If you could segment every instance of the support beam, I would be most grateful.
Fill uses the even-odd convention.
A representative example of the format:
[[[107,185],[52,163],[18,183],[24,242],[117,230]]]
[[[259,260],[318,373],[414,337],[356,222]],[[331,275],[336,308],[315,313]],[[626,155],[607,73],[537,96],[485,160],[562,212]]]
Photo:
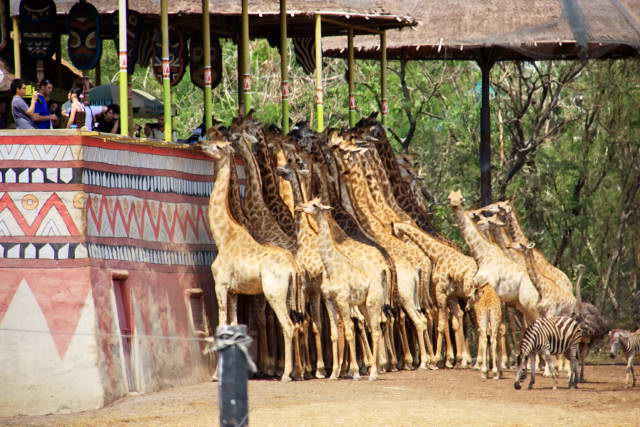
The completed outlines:
[[[286,0],[280,0],[280,43],[281,75],[281,91],[282,113],[282,120],[281,125],[283,134],[285,135],[289,133],[289,105],[288,101],[289,95],[288,68],[288,50],[287,35]]]
[[[14,55],[14,72],[15,78],[22,78],[21,67],[20,32],[18,22],[18,16],[12,17],[13,28],[12,32]]]
[[[315,72],[316,88],[315,102],[316,106],[316,131],[321,133],[324,129],[323,98],[322,73],[322,56],[321,37],[322,39],[321,15],[315,15],[315,64],[316,68]]]
[[[171,104],[171,92],[169,47],[168,0],[161,0],[161,24],[162,46],[162,64],[163,86],[164,127],[164,140],[168,142],[172,140],[172,127]]]
[[[243,73],[242,78],[244,105],[245,112],[248,113],[251,109],[251,82],[250,67],[249,28],[248,0],[242,0],[242,29],[241,27],[242,35],[241,39],[242,47],[242,53]]]
[[[244,115],[244,96],[243,79],[243,75],[245,74],[243,66],[244,64],[242,59],[243,55],[243,48],[241,40],[237,40],[237,66],[238,74],[237,78],[238,88],[238,113],[240,116]]]
[[[129,136],[129,117],[128,82],[127,76],[128,72],[127,65],[127,0],[119,0],[119,9],[118,13],[119,25],[119,69],[120,67],[119,79],[120,109],[121,113],[120,117],[121,135],[125,136]]]
[[[480,166],[480,192],[481,206],[485,206],[492,203],[491,157],[491,135],[490,112],[490,71],[494,62],[488,53],[482,53],[477,61],[482,73],[481,103],[480,140],[479,154]]]
[[[381,120],[382,124],[385,124],[388,113],[387,88],[386,82],[387,62],[387,50],[386,33],[384,32],[380,35],[381,55],[380,65],[381,69],[380,79],[381,101]]]
[[[209,4],[209,0],[202,0],[203,49],[204,51],[204,87],[203,91],[204,99],[204,118],[205,128],[202,136],[206,136],[206,130],[212,127],[212,85],[211,62],[211,34],[210,25]]]
[[[356,121],[356,111],[355,88],[355,84],[354,80],[355,70],[354,47],[354,30],[351,28],[348,29],[348,97],[349,119],[349,125],[351,128],[355,127]]]

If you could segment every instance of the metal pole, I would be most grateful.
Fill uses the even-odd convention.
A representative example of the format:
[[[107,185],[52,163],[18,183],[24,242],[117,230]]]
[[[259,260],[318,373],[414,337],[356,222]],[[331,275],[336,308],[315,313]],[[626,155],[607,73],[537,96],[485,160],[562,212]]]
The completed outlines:
[[[163,86],[164,127],[164,140],[168,142],[172,140],[172,133],[171,100],[170,64],[169,53],[169,44],[168,11],[168,0],[161,0],[161,24],[162,46],[162,64]]]
[[[219,400],[220,415],[219,422],[220,426],[248,426],[248,362],[246,353],[240,346],[245,344],[235,344],[239,337],[246,337],[248,328],[244,325],[224,325],[218,327],[216,331],[216,345],[218,346]]]
[[[479,154],[480,162],[480,186],[481,206],[486,206],[492,202],[491,178],[491,139],[490,116],[490,71],[493,65],[493,62],[484,53],[478,61],[482,74],[481,105],[480,140]]]
[[[14,61],[14,72],[16,78],[22,78],[21,67],[21,61],[20,38],[20,34],[18,22],[18,17],[14,16],[12,19],[13,25],[12,38],[13,36]]]
[[[203,18],[202,17],[203,29],[204,68],[204,119],[205,127],[204,131],[212,127],[212,88],[211,59],[211,49],[210,44],[211,40],[209,6],[209,0],[202,0]]]
[[[380,35],[381,51],[381,61],[380,65],[381,69],[380,81],[381,95],[381,120],[382,124],[385,124],[388,112],[387,93],[386,79],[387,65],[387,52],[386,33],[384,32]]]
[[[248,0],[242,0],[242,41],[242,53],[243,73],[242,78],[244,105],[245,112],[248,113],[251,109],[251,86],[250,65],[249,56],[250,58],[249,43],[249,23],[248,4]]]
[[[285,135],[289,133],[289,106],[288,102],[289,94],[288,71],[288,55],[287,32],[286,5],[286,0],[280,0],[280,28],[281,32],[280,36],[281,76],[281,88],[282,110],[282,131]]]
[[[127,0],[119,0],[119,69],[120,67],[119,79],[120,109],[121,113],[120,117],[121,135],[125,136],[129,136],[129,121],[128,82],[127,76],[128,72],[127,67]]]
[[[315,15],[315,64],[316,68],[315,72],[316,86],[316,94],[315,98],[316,110],[316,131],[321,133],[324,129],[323,102],[322,71],[322,57],[321,38],[322,34],[321,21],[321,15]]]
[[[355,69],[354,50],[354,32],[353,28],[348,28],[348,94],[349,116],[349,127],[355,127],[356,121],[356,106],[354,84],[354,73]]]

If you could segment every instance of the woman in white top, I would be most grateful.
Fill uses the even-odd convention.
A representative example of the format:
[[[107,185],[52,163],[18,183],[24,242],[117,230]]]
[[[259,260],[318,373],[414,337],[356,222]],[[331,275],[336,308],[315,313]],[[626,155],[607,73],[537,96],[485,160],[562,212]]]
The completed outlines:
[[[75,128],[82,129],[85,125],[85,119],[86,115],[84,106],[81,101],[82,97],[83,97],[81,88],[73,88],[69,93],[68,98],[71,103],[71,107],[69,115],[69,119],[67,123],[67,128]]]

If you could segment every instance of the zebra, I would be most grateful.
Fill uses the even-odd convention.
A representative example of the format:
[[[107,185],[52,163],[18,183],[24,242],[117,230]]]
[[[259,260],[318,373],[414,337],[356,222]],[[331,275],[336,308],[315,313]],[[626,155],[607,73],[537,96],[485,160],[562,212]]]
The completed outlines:
[[[579,344],[582,338],[582,332],[578,323],[570,317],[558,316],[537,319],[524,331],[520,346],[520,353],[518,357],[518,363],[519,367],[514,385],[515,390],[519,390],[527,375],[527,360],[531,357],[531,377],[528,388],[532,389],[535,382],[535,371],[536,359],[535,354],[542,353],[546,362],[550,367],[554,383],[553,390],[557,388],[556,374],[551,355],[563,354],[570,361],[571,371],[569,378],[569,388],[577,388],[578,361],[577,360]]]
[[[615,329],[609,332],[611,343],[610,354],[611,358],[615,358],[617,352],[621,349],[627,361],[626,372],[625,386],[629,387],[629,377],[631,377],[632,381],[631,387],[635,387],[636,381],[633,366],[633,360],[636,354],[640,354],[640,330],[633,332],[625,330]]]

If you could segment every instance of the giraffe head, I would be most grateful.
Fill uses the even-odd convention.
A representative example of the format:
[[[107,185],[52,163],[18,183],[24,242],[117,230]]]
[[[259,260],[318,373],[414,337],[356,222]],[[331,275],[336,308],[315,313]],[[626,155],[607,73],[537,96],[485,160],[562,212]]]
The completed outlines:
[[[455,208],[460,207],[461,207],[464,202],[464,198],[460,189],[456,191],[451,191],[448,197],[451,206]]]
[[[308,214],[314,215],[318,215],[322,211],[332,210],[332,207],[327,205],[323,205],[319,197],[317,197],[307,202],[299,205],[300,206],[296,206],[295,210],[298,211],[304,212]]]
[[[227,141],[219,130],[215,128],[210,128],[207,132],[207,139],[193,145],[194,148],[201,151],[209,157],[217,161],[221,159],[225,156],[233,152],[233,148],[231,146],[231,142]]]

